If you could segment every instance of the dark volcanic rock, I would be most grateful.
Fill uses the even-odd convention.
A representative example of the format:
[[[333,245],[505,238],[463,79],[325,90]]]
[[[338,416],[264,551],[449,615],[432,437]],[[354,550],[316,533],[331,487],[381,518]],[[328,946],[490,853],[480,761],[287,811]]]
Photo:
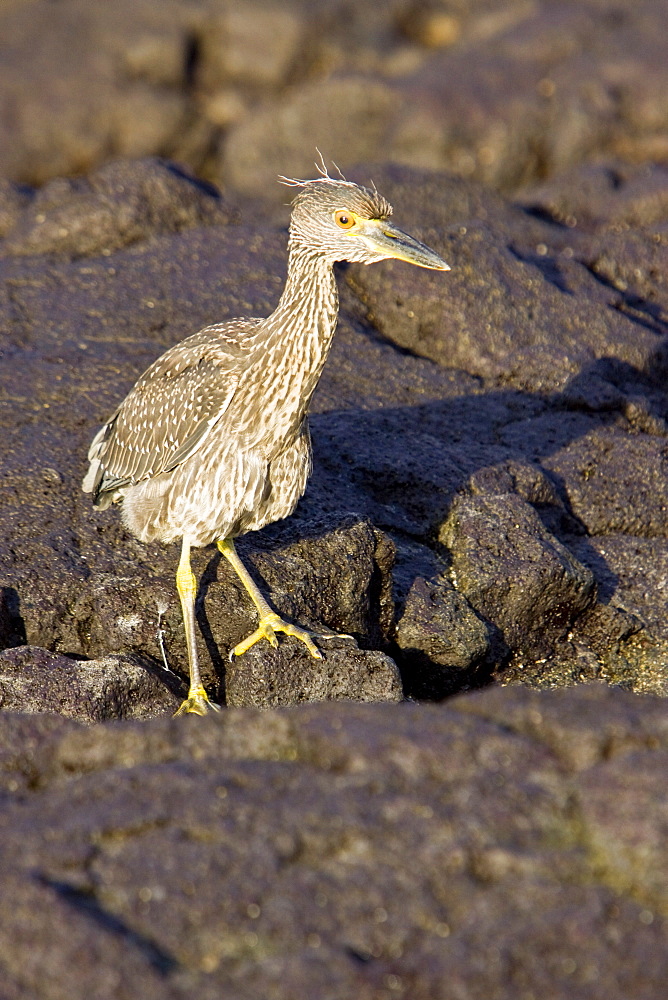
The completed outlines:
[[[467,4],[471,36],[429,59],[400,89],[410,100],[409,107],[421,109],[403,128],[407,149],[404,161],[415,165],[440,166],[498,187],[516,187],[538,177],[551,176],[579,162],[617,153],[636,161],[665,157],[665,143],[660,133],[666,114],[657,97],[665,85],[666,71],[659,34],[662,21],[662,0],[647,0],[622,11],[608,2],[559,3]]]
[[[476,611],[499,630],[499,638],[510,648],[524,654],[539,657],[549,651],[556,638],[566,631],[570,622],[590,606],[595,598],[594,577],[543,525],[536,511],[518,496],[507,495],[459,498],[453,505],[440,537],[450,550],[452,575],[458,587]]]
[[[388,537],[369,522],[353,515],[307,519],[298,515],[249,538],[248,542],[255,550],[250,557],[283,613],[290,617],[300,616],[313,623],[326,623],[330,629],[353,634],[367,644],[382,644],[393,627],[392,570],[394,559],[394,546]]]
[[[37,773],[35,766],[35,750],[41,748],[52,739],[58,739],[71,730],[79,728],[79,724],[58,714],[33,714],[12,711],[2,713],[0,727],[0,800],[4,804],[7,796],[13,796],[30,788]]]
[[[395,167],[372,170],[379,189],[396,205],[405,200],[419,236],[435,247],[452,266],[443,295],[443,275],[426,271],[416,275],[394,263],[383,269],[354,266],[348,278],[366,305],[366,318],[401,347],[436,361],[537,391],[559,390],[594,359],[609,356],[657,377],[665,370],[665,360],[657,354],[665,324],[636,322],[643,307],[619,309],[619,296],[595,275],[592,246],[576,233],[541,222],[493,195],[444,175],[409,172]],[[579,244],[586,267],[574,260]],[[662,268],[655,265],[653,273],[658,276]],[[657,245],[656,252],[665,254],[665,248]]]
[[[407,596],[403,613],[398,621],[396,640],[407,662],[403,677],[407,695],[417,698],[440,699],[451,691],[464,688],[468,671],[471,675],[490,649],[488,629],[485,624],[474,612],[464,595],[455,590],[445,577],[427,581],[419,576],[413,583]]]
[[[668,536],[668,442],[667,437],[641,433],[628,435],[615,428],[598,427],[545,460],[545,465],[562,486],[570,509],[591,535],[611,534],[619,532],[641,537]]]
[[[519,1],[505,4],[467,3],[442,9],[436,4],[410,2],[392,5],[395,20],[418,44],[407,50],[395,49],[393,35],[378,33],[364,52],[364,30],[350,30],[350,7],[331,3],[324,66],[333,64],[337,71],[334,77],[308,78],[298,87],[283,89],[240,115],[222,142],[220,173],[240,189],[262,195],[270,193],[272,157],[278,155],[291,174],[303,176],[312,158],[312,145],[319,145],[343,168],[376,155],[416,167],[442,168],[505,190],[556,173],[598,155],[619,155],[635,161],[665,157],[666,113],[662,97],[667,82],[661,35],[664,14],[660,0],[646,0],[621,14],[611,4],[594,2],[528,3]],[[371,5],[358,4],[360,19],[372,20]],[[319,38],[316,4],[312,23],[314,37]]]
[[[668,567],[668,552],[664,538],[646,538],[612,532],[593,537],[575,536],[568,540],[572,551],[598,575],[600,597],[610,602],[610,606],[619,605],[638,618],[649,627],[653,634],[664,639],[668,638],[668,621],[661,596]]]
[[[0,10],[0,643],[0,993],[9,1000],[156,999],[491,1000],[663,1000],[666,980],[668,726],[668,551],[665,443],[668,436],[668,201],[664,0],[523,0],[458,2],[317,0],[38,2],[14,0]],[[194,552],[200,654],[206,687],[226,710],[206,718],[169,718],[184,691],[185,647],[174,577],[178,547],[143,546],[125,532],[116,511],[94,512],[79,488],[90,438],[146,367],[167,347],[211,321],[270,312],[284,283],[288,197],[275,175],[312,176],[315,144],[363,184],[373,180],[395,206],[397,223],[442,252],[454,269],[446,276],[391,262],[341,275],[341,322],[313,407],[315,474],[294,516],[238,543],[250,572],[285,617],[355,638],[323,640],[321,661],[292,639],[260,644],[230,664],[226,654],[257,622],[244,589],[215,549]],[[485,684],[487,689],[440,704],[359,704],[438,698]],[[169,159],[224,185],[225,198]],[[497,193],[520,188],[514,205]]]
[[[226,140],[220,170],[221,175],[230,178],[233,187],[245,194],[257,195],[263,193],[274,196],[275,162],[282,162],[286,176],[303,176],[312,174],[313,147],[317,147],[327,151],[327,156],[344,165],[373,161],[383,146],[396,115],[397,95],[386,83],[360,76],[314,82],[262,106],[233,128]],[[304,135],[310,136],[311,148],[305,160]]]
[[[413,166],[446,170],[508,190],[606,156],[637,163],[665,160],[667,70],[663,42],[665,14],[663,0],[641,0],[621,7],[610,0],[561,0],[554,2],[471,0],[447,5],[408,0],[380,6],[375,0],[281,0],[248,0],[243,4],[170,0],[117,0],[113,7],[76,0],[47,4],[25,1],[5,4],[0,15],[3,61],[0,71],[0,175],[29,184],[93,169],[110,156],[170,155],[241,191],[278,201],[282,197],[272,186],[277,172],[309,176],[316,145],[345,168],[363,160],[390,159]]]
[[[282,614],[318,631],[329,630],[350,635],[350,639],[318,640],[323,660],[314,659],[299,641],[284,641],[273,651],[264,642],[225,666],[225,702],[235,706],[274,706],[325,700],[395,701],[401,699],[401,682],[396,665],[387,655],[372,649],[357,649],[353,636],[366,646],[388,647],[387,639],[394,622],[391,573],[395,550],[388,538],[369,523],[350,517],[339,519],[325,518],[311,521],[298,517],[270,528],[240,544],[239,549],[271,594],[272,603]],[[212,632],[219,645],[232,647],[255,629],[255,613],[234,573],[226,567],[226,595],[235,594],[234,620],[222,639],[217,624],[212,624]],[[221,612],[208,611],[208,619],[213,623],[220,619]],[[236,608],[245,608],[247,613],[240,617]]]
[[[67,0],[61,7],[21,2],[3,10],[1,28],[5,58],[0,79],[4,100],[0,122],[3,133],[0,173],[11,178],[39,184],[55,176],[84,171],[101,163],[112,151],[116,155],[136,157],[174,152],[172,140],[189,132],[189,98],[186,86],[189,12],[172,0],[159,9],[149,0],[122,1],[114,8],[91,6],[78,0]]]
[[[33,195],[32,190],[1,178],[0,183],[0,238],[3,238],[15,226],[23,211],[30,202]]]
[[[666,871],[665,800],[655,792],[668,763],[666,702],[598,687],[540,694],[520,689],[499,689],[451,700],[447,706],[318,704],[265,712],[232,709],[221,716],[79,727],[68,721],[0,714],[4,802],[0,820],[3,994],[16,998],[105,996],[154,998],[359,997],[363,1000],[448,1000],[455,995],[515,1000],[521,993],[588,1000],[660,1000],[668,971],[665,947]]]
[[[79,257],[109,252],[159,233],[173,232],[199,225],[225,224],[238,220],[238,216],[225,204],[216,190],[189,176],[174,164],[151,159],[133,163],[118,161],[106,165],[87,178],[51,181],[38,191],[11,225],[5,227],[5,240],[0,249],[5,253],[18,255],[59,253]]]
[[[99,660],[78,661],[34,647],[22,646],[0,652],[0,709],[17,712],[52,712],[83,722],[98,722],[113,718],[150,718],[178,708],[179,702],[160,679],[143,667],[121,656],[109,656]]]
[[[558,224],[596,231],[603,230],[615,232],[662,223],[668,213],[668,181],[666,165],[656,163],[634,165],[612,160],[603,163],[589,164],[561,172],[547,183],[524,190],[517,200],[528,209],[551,219]],[[625,237],[632,235],[627,230]]]
[[[257,645],[225,667],[225,698],[227,706],[242,707],[273,707],[294,705],[298,703],[343,700],[380,702],[402,700],[403,692],[400,675],[396,665],[390,657],[378,651],[357,649],[350,639],[318,639],[322,659],[316,659],[296,640],[282,642],[276,650],[267,651]]]

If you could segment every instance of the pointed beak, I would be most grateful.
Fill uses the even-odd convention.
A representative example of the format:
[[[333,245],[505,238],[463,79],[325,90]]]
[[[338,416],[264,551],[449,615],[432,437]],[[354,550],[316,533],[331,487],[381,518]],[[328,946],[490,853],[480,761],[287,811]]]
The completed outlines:
[[[388,258],[395,258],[425,268],[447,271],[451,268],[437,253],[424,244],[402,231],[387,220],[368,220],[361,235],[370,248]]]

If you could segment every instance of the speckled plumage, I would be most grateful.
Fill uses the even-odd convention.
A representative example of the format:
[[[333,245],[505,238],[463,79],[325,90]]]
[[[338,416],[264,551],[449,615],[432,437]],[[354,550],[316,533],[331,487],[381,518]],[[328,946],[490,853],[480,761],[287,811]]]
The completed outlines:
[[[332,266],[338,259],[368,263],[394,256],[428,268],[448,269],[441,258],[387,222],[392,208],[377,192],[325,176],[313,181],[287,182],[302,187],[293,204],[290,230],[288,279],[276,310],[267,319],[238,319],[208,327],[171,348],[150,366],[93,441],[88,454],[90,466],[82,487],[100,509],[122,501],[125,525],[142,541],[183,539],[180,592],[188,638],[193,599],[185,594],[190,548],[216,542],[230,561],[239,559],[222,542],[291,514],[304,490],[312,466],[307,411],[331,345],[338,313],[338,295]],[[260,612],[262,636],[272,640],[274,627],[288,631],[245,578],[244,583]],[[190,635],[191,690],[197,677],[194,643]],[[291,626],[291,633],[315,650],[306,633]],[[270,615],[273,624],[262,629]],[[200,711],[201,704],[184,710]]]

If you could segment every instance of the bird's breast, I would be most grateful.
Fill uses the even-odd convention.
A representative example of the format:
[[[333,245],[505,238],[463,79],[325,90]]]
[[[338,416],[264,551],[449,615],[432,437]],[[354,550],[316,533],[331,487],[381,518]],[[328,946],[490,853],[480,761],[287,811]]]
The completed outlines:
[[[270,459],[297,439],[301,433],[311,400],[329,352],[335,319],[327,317],[327,323],[321,317],[314,327],[299,327],[299,336],[285,337],[281,343],[268,345],[266,350],[260,351],[241,381],[232,404],[230,416],[237,441],[250,448],[260,448]]]

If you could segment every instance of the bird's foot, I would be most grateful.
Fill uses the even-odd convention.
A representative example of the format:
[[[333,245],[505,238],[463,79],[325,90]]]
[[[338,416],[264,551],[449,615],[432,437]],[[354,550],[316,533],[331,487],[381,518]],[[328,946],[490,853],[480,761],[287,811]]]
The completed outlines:
[[[317,632],[299,627],[286,621],[273,611],[260,617],[259,628],[236,646],[230,653],[230,660],[243,654],[260,640],[265,639],[274,647],[278,647],[277,631],[298,639],[305,644],[311,655],[315,658],[322,658],[322,655],[315,644],[314,640],[324,640],[336,638],[353,639],[350,635],[331,632]]]
[[[174,714],[175,717],[187,714],[196,714],[202,716],[209,714],[211,712],[220,712],[219,706],[210,701],[203,687],[200,685],[190,689],[188,695],[179,708]]]

